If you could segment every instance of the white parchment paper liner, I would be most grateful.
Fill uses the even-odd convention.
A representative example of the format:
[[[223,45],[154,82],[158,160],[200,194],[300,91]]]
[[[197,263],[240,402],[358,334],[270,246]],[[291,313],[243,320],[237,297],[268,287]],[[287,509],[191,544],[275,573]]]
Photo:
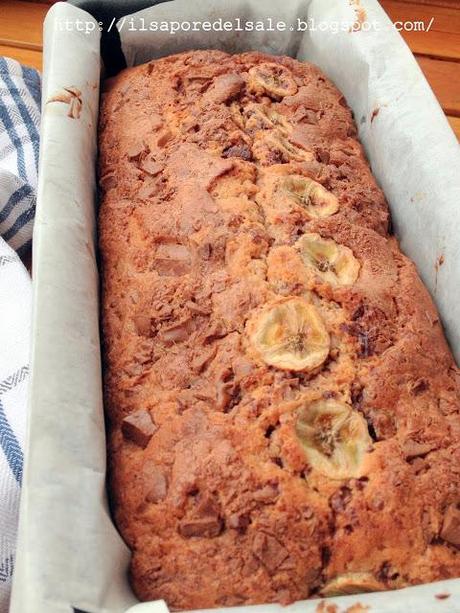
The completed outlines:
[[[168,610],[163,602],[136,604],[125,577],[129,555],[109,517],[104,488],[105,460],[98,323],[98,284],[94,238],[94,170],[99,79],[99,33],[96,26],[91,33],[55,27],[67,19],[96,24],[88,14],[60,2],[49,11],[45,29],[45,54],[44,105],[38,203],[34,239],[34,327],[28,451],[23,484],[18,558],[16,564],[11,613],[69,613],[73,607],[92,613],[160,613]],[[375,0],[361,0],[368,20],[377,20],[384,30],[373,32],[242,33],[208,32],[170,34],[121,30],[123,48],[130,65],[190,48],[218,48],[236,52],[251,49],[290,55],[317,63],[344,93],[354,114],[374,172],[390,202],[394,224],[404,251],[417,263],[420,273],[435,298],[454,353],[460,358],[460,303],[457,299],[460,275],[458,229],[460,225],[460,148],[437,102],[411,54]],[[134,20],[150,20],[264,19],[268,16],[294,24],[297,16],[323,22],[354,20],[354,13],[347,0],[233,0],[176,0],[136,14]],[[458,611],[460,580],[452,580],[403,590],[331,599],[340,611],[358,601],[371,607],[371,611],[428,613]],[[83,110],[79,119],[69,119],[65,103],[45,103],[64,87],[76,87],[82,92]],[[319,601],[308,601],[285,607],[271,605],[225,609],[234,613],[313,613]],[[440,601],[435,595],[448,592],[450,598]],[[435,266],[442,254],[444,265]]]
[[[18,548],[14,577],[11,611],[49,612],[72,611],[72,605],[88,611],[120,611],[135,601],[125,581],[125,569],[129,558],[127,550],[114,528],[107,509],[105,490],[105,446],[98,321],[98,276],[95,253],[95,163],[100,71],[99,27],[90,34],[65,30],[65,18],[92,21],[86,13],[71,6],[60,4],[51,10],[45,25],[43,105],[38,201],[33,240],[33,317],[32,368],[26,461],[22,491]],[[49,100],[66,95],[65,87],[81,91],[82,108],[79,118],[69,118],[70,104]]]

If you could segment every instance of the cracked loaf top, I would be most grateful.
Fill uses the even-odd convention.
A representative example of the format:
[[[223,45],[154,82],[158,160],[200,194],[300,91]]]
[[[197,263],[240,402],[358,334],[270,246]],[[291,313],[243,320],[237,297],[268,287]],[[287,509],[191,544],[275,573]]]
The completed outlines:
[[[132,552],[131,582],[140,599],[164,598],[172,608],[183,609],[295,600],[313,596],[388,589],[460,575],[460,474],[458,373],[444,339],[438,315],[413,266],[388,233],[388,208],[363,155],[351,114],[342,95],[316,67],[287,58],[251,53],[233,56],[216,51],[195,51],[162,59],[125,71],[106,85],[100,118],[100,246],[102,255],[105,400],[109,426],[110,489],[115,520]]]

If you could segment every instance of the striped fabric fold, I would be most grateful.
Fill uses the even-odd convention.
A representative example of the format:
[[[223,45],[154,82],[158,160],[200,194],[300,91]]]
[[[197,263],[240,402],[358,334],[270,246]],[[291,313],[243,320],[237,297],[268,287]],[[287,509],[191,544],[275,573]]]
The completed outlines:
[[[30,250],[35,209],[39,148],[40,91],[41,84],[39,75],[35,70],[24,67],[14,60],[0,57],[0,556],[0,613],[8,613],[10,590],[15,561],[16,538],[23,465],[29,359],[31,307],[31,279],[20,258]]]
[[[33,69],[21,66],[16,60],[0,57],[0,235],[16,251],[22,255],[30,248],[35,207],[39,154],[39,133],[41,85],[39,73]]]

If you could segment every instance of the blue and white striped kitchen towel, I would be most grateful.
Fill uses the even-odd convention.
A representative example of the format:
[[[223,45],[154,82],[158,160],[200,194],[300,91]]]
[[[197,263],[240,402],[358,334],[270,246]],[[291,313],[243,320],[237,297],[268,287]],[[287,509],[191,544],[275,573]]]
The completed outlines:
[[[0,315],[0,594],[0,613],[5,613],[8,609],[12,573],[14,568],[16,535],[22,474],[25,433],[31,310],[31,282],[30,277],[20,258],[30,249],[35,208],[39,145],[40,93],[41,86],[39,74],[34,69],[23,67],[13,59],[0,58]]]
[[[0,57],[0,234],[20,256],[31,246],[32,227],[35,208],[35,199],[37,180],[39,148],[39,128],[41,87],[39,73],[31,68],[24,67],[14,60]]]

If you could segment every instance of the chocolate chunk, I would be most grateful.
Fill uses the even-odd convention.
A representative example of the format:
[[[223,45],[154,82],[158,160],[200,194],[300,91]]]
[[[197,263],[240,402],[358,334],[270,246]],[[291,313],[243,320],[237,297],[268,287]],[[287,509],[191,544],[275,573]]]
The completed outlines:
[[[211,324],[204,338],[204,342],[209,342],[223,337],[227,334],[227,330],[225,325],[222,321],[218,320],[211,323]]]
[[[205,260],[209,260],[211,256],[212,250],[211,244],[207,242],[200,245],[200,246],[198,250],[199,255]]]
[[[190,300],[186,302],[185,306],[195,314],[205,316],[210,314],[211,313],[211,309],[209,306],[205,305],[200,305]]]
[[[141,162],[140,167],[143,171],[152,176],[155,176],[159,174],[163,169],[163,165],[150,158],[147,158],[147,159]]]
[[[343,512],[351,500],[352,494],[350,488],[346,486],[341,486],[330,498],[329,503],[332,510],[337,513]]]
[[[132,144],[129,148],[127,152],[127,157],[128,157],[130,161],[138,161],[141,156],[144,152],[145,151],[145,147],[143,143],[139,143]]]
[[[389,582],[394,581],[399,577],[399,573],[395,569],[388,561],[384,561],[377,573],[377,579],[382,582],[386,584]]]
[[[116,175],[115,172],[110,171],[100,177],[99,182],[100,187],[103,191],[107,191],[110,189],[116,188],[118,184],[118,180]]]
[[[364,397],[364,387],[359,383],[355,381],[351,384],[351,399],[352,405],[357,411],[362,411],[363,407]]]
[[[168,488],[168,480],[164,473],[151,461],[147,461],[143,467],[143,481],[144,485],[145,499],[147,502],[158,503],[166,497]]]
[[[235,385],[232,381],[225,382],[223,381],[218,381],[216,387],[216,408],[220,411],[226,411],[231,400]]]
[[[369,481],[369,477],[364,476],[353,480],[352,482],[354,486],[355,486],[357,490],[362,491],[365,489]]]
[[[255,365],[244,357],[236,359],[233,364],[232,367],[235,377],[235,379],[240,380],[250,375],[254,371]]]
[[[194,371],[198,374],[204,370],[210,362],[215,356],[217,351],[217,346],[212,346],[206,350],[206,348],[198,347],[195,350],[195,354],[192,359],[191,364]]]
[[[205,103],[218,104],[230,101],[239,95],[245,84],[244,79],[239,75],[235,73],[227,73],[229,74],[221,75],[215,78],[212,86],[205,95]]]
[[[178,260],[155,258],[154,261],[155,270],[157,271],[160,276],[182,276],[190,272],[190,263],[188,262]]]
[[[221,153],[224,158],[236,157],[240,158],[246,161],[250,161],[252,158],[252,153],[249,147],[245,144],[237,144],[239,145],[234,145],[227,148]]]
[[[452,504],[447,509],[445,513],[442,528],[440,534],[441,538],[459,548],[460,548],[460,509],[458,509],[456,505]]]
[[[234,163],[230,160],[223,160],[210,153],[206,153],[196,145],[191,143],[183,143],[170,155],[168,163],[168,169],[171,176],[175,176],[177,180],[187,182],[187,188],[182,192],[182,196],[186,194],[192,184],[202,189],[206,194],[208,189],[213,183],[216,178],[226,173],[233,168]],[[190,203],[191,210],[196,209],[197,205],[195,198],[191,198]]]
[[[321,565],[324,567],[328,565],[332,556],[331,549],[327,546],[325,545],[321,547],[321,552],[320,550],[321,556]]]
[[[249,514],[245,513],[232,513],[228,518],[226,523],[228,527],[236,530],[241,533],[245,532],[247,528],[251,522]]]
[[[159,245],[157,249],[157,256],[170,259],[182,261],[190,261],[190,251],[187,246],[177,243],[165,243]]]
[[[157,271],[160,276],[181,276],[189,273],[191,269],[191,255],[189,250],[186,246],[179,244],[172,244],[167,243],[159,246],[156,253],[156,257],[153,259],[156,272]]]
[[[255,501],[260,502],[264,504],[268,504],[274,502],[279,495],[279,490],[277,485],[268,484],[253,493],[252,496]]]
[[[227,289],[231,282],[229,274],[225,270],[221,270],[211,275],[210,281],[210,291],[213,293],[218,293],[222,292]],[[214,241],[213,251],[214,253],[216,244]],[[225,243],[223,243],[222,246],[224,248]]]
[[[196,509],[196,514],[201,517],[214,518],[220,518],[220,508],[218,503],[215,498],[210,495],[205,493],[206,494],[200,494],[198,502]]]
[[[315,111],[302,107],[298,107],[293,117],[294,121],[298,123],[305,123],[314,125],[318,124],[317,115]]]
[[[381,511],[384,509],[385,505],[385,501],[378,495],[370,499],[369,504],[370,509],[377,511]]]
[[[318,127],[313,125],[308,124],[302,125],[297,124],[293,129],[289,136],[289,141],[296,146],[301,148],[307,151],[311,151],[312,141],[319,135],[320,131]]]
[[[358,353],[358,357],[363,358],[371,357],[374,353],[374,349],[372,341],[368,332],[360,325],[356,323],[350,324],[341,324],[340,328],[345,332],[354,337],[358,340],[360,349]]]
[[[179,525],[179,532],[184,538],[197,537],[201,537],[212,538],[217,536],[220,534],[222,527],[222,521],[220,518],[208,517],[202,517],[204,518],[188,519],[182,520]]]
[[[427,544],[432,543],[437,536],[439,531],[437,514],[432,507],[428,507],[427,509],[423,509],[421,519],[421,525],[425,541]]]
[[[153,423],[149,411],[144,409],[140,409],[129,415],[123,419],[121,427],[122,433],[125,439],[130,441],[143,448],[147,446],[150,440],[157,429],[157,426]]]
[[[195,398],[208,404],[212,403],[214,399],[214,391],[212,386],[204,384],[204,385],[198,389],[194,390],[193,394]]]
[[[234,375],[231,368],[226,367],[219,373],[216,385],[216,408],[221,411],[225,411],[229,409],[229,406],[237,389],[237,387],[233,379]]]
[[[210,494],[199,494],[196,506],[192,512],[192,516],[186,517],[180,522],[179,529],[179,533],[185,537],[201,536],[211,538],[217,536],[222,531],[223,523],[220,513],[220,507],[218,501]]]
[[[178,342],[183,342],[187,340],[193,330],[193,323],[192,319],[188,318],[182,321],[161,330],[161,337],[164,342],[170,344]]]
[[[133,319],[134,325],[138,334],[142,336],[149,337],[151,336],[151,318],[146,315],[136,315]]]
[[[225,594],[216,600],[217,605],[224,607],[234,607],[244,605],[247,601],[248,597],[237,593],[233,593],[229,594]]]
[[[371,434],[371,430],[373,430],[374,440],[385,440],[394,436],[396,429],[393,416],[380,409],[376,409],[372,408],[366,412],[365,416]]]
[[[365,306],[364,304],[360,304],[355,310],[352,314],[351,318],[354,322],[355,321],[359,319],[362,318],[365,312]]]
[[[308,506],[304,506],[301,510],[302,517],[307,520],[309,520],[313,518],[314,516],[314,511]]]
[[[434,449],[435,449],[436,445],[432,443],[427,442],[423,443],[418,442],[412,439],[408,439],[402,443],[402,448],[405,458],[408,460],[424,456]]]
[[[429,382],[423,379],[420,379],[416,381],[409,384],[409,390],[412,395],[417,396],[428,390],[430,386],[429,387]]]
[[[157,146],[159,147],[163,147],[172,139],[173,135],[171,131],[170,130],[166,130],[161,134],[160,134],[157,140]]]
[[[272,149],[268,152],[267,156],[266,161],[268,165],[272,165],[277,164],[286,163],[286,159],[285,159],[283,154],[284,153],[279,150],[272,150]]]
[[[324,164],[328,164],[330,160],[330,154],[328,150],[324,148],[320,147],[317,147],[315,152],[317,160],[322,163]]]
[[[146,183],[141,183],[140,187],[136,189],[136,193],[138,198],[142,200],[150,199],[156,192],[158,188],[153,182],[148,182]]]
[[[274,537],[268,534],[262,532],[258,532],[255,537],[252,546],[252,550],[254,554],[261,562],[270,574],[273,574],[289,556],[288,552],[282,544]]]

